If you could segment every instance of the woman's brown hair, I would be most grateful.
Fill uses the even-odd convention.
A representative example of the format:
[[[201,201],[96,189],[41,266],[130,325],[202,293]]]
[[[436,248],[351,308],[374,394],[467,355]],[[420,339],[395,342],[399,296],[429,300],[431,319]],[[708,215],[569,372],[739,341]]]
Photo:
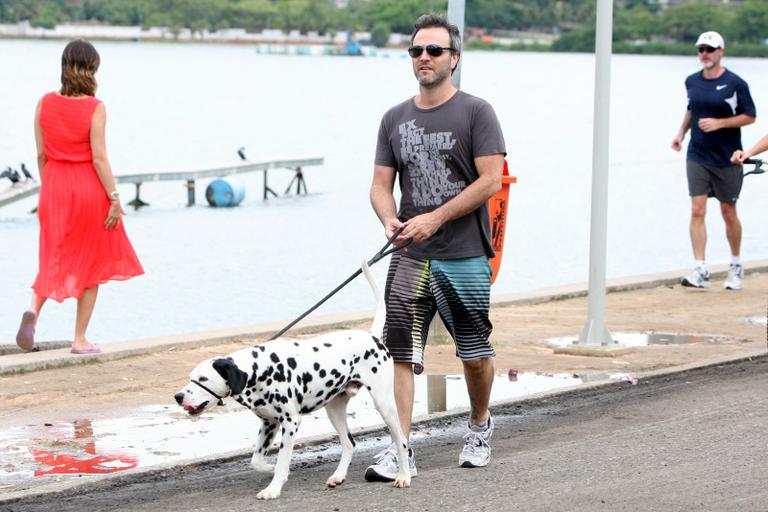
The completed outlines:
[[[65,96],[76,96],[83,95],[94,96],[98,84],[94,76],[100,65],[100,57],[94,46],[90,42],[83,40],[74,40],[67,44],[62,54],[61,69],[61,94]]]

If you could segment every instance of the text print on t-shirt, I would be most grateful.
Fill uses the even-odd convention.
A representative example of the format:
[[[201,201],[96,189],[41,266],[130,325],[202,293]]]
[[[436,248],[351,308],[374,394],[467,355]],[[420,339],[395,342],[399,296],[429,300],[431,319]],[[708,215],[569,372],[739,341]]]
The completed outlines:
[[[450,159],[450,155],[440,154],[440,150],[451,150],[457,141],[450,132],[425,133],[425,129],[417,127],[414,119],[398,126],[401,139],[401,154],[403,161],[407,163],[408,176],[412,186],[412,204],[417,207],[438,206],[448,199],[459,194],[467,186],[463,180],[455,181],[450,181],[449,176],[453,173],[446,167],[446,160]]]

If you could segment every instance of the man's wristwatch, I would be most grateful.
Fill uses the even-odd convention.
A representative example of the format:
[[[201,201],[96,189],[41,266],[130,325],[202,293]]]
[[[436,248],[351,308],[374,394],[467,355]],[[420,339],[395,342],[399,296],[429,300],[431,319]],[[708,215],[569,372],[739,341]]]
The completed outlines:
[[[119,193],[116,189],[115,191],[112,191],[109,195],[110,199],[114,201],[119,200]]]

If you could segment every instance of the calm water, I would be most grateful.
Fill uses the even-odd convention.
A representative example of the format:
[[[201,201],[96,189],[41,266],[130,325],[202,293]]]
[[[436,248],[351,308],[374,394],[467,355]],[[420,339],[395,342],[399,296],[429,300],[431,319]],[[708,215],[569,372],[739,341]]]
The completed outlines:
[[[148,274],[132,281],[102,286],[90,334],[99,343],[292,319],[341,282],[383,244],[383,232],[367,201],[378,122],[384,110],[416,92],[409,61],[394,53],[373,58],[259,56],[251,46],[98,43],[103,65],[97,76],[108,113],[108,148],[116,174],[210,168],[237,162],[236,148],[244,145],[251,160],[322,156],[325,166],[305,169],[310,197],[261,201],[261,174],[246,176],[247,200],[235,210],[204,207],[204,183],[198,183],[198,207],[186,209],[186,192],[181,183],[146,184],[141,196],[153,206],[125,216],[127,229]],[[492,293],[501,294],[587,280],[591,162],[593,59],[590,55],[467,52],[464,57],[462,88],[492,102],[503,126],[511,169],[520,181],[512,190],[504,263]],[[683,156],[668,149],[685,109],[684,77],[697,68],[695,57],[616,56],[613,67],[608,276],[616,277],[689,267],[691,259],[688,236],[688,205]],[[0,98],[0,166],[34,163],[32,114],[39,95],[57,87],[62,42],[0,41],[0,66],[7,71]],[[27,305],[37,266],[37,219],[27,213],[36,203],[32,198],[0,210],[0,342],[12,342],[21,312]],[[739,205],[745,231],[742,255],[747,259],[767,258],[768,177],[749,177]],[[732,58],[725,64],[748,80],[759,111],[768,106],[768,67],[764,60]],[[42,339],[66,339],[72,336],[75,302],[48,305],[38,330]],[[373,309],[374,303],[365,282],[360,278],[322,307],[317,314]],[[710,203],[708,261],[726,263],[729,253],[716,203]],[[767,122],[744,129],[745,144],[751,144],[768,129]],[[271,172],[272,187],[282,192],[292,175],[287,171]],[[386,263],[373,268],[383,284]],[[132,198],[132,186],[120,186],[123,197]]]

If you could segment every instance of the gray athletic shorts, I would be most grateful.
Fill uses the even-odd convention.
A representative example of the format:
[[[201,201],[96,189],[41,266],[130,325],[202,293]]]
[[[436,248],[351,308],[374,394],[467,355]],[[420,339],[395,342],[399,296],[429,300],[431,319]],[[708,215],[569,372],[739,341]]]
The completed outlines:
[[[689,192],[689,196],[698,196],[705,195],[709,197],[716,197],[721,203],[735,203],[738,199],[742,187],[743,177],[742,165],[718,167],[687,160],[687,175]]]

